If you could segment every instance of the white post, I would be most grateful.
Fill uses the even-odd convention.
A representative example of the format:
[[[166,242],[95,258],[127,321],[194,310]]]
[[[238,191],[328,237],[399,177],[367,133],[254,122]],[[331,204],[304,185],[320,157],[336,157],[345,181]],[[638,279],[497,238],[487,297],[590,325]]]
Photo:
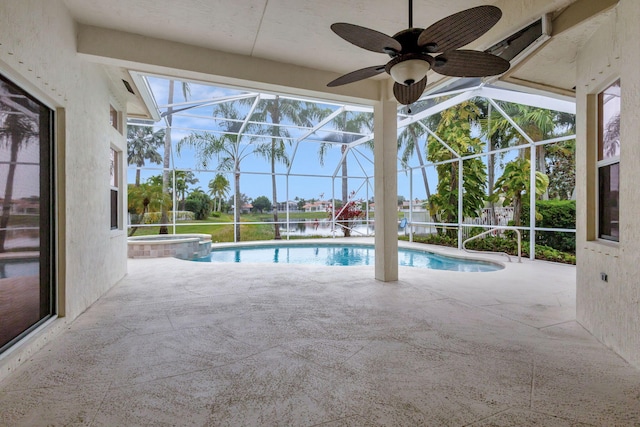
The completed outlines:
[[[336,228],[336,220],[335,215],[336,217],[335,200],[335,177],[332,177],[332,206],[332,234],[333,238],[335,238],[337,229]]]
[[[536,220],[535,216],[536,208],[535,204],[536,202],[536,146],[531,143],[530,148],[530,210],[529,214],[530,218],[530,239],[529,243],[530,249],[530,254],[529,258],[534,261],[535,257],[535,226]]]
[[[387,100],[382,99],[374,104],[374,170],[376,211],[375,212],[375,279],[386,282],[398,280],[398,244],[397,221],[397,102],[391,96]],[[383,93],[387,92],[387,81],[382,81],[381,86]]]
[[[462,224],[464,219],[463,214],[463,160],[461,159],[459,160],[458,181],[458,249],[462,250],[462,243],[463,239],[462,234]]]
[[[410,186],[409,211],[409,241],[413,243],[413,208],[414,210],[413,201],[413,169],[410,169],[409,182]]]
[[[370,182],[369,181],[369,177],[367,177],[366,180],[366,201],[365,205],[366,209],[366,218],[367,236],[369,236],[369,225],[370,217],[369,208],[370,210],[369,201],[369,186]]]
[[[173,176],[172,183],[172,222],[172,230],[173,228],[172,234],[176,234],[176,212],[177,214],[176,207],[177,202],[176,195],[176,171],[174,168],[172,171],[172,178]]]
[[[291,230],[289,221],[290,221],[289,199],[289,175],[287,172],[286,179],[286,214],[287,236],[287,240],[290,240],[290,234]]]

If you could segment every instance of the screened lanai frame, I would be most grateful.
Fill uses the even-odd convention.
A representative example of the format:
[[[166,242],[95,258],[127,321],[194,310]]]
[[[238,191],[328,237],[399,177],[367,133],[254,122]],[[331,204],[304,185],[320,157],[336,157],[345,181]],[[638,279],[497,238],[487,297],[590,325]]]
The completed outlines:
[[[400,106],[398,113],[398,132],[410,124],[420,122],[428,134],[439,140],[442,145],[452,151],[455,158],[437,163],[427,162],[422,166],[398,167],[398,174],[411,172],[445,163],[457,162],[461,165],[466,160],[570,140],[575,139],[575,134],[536,142],[521,129],[496,101],[502,101],[575,114],[575,104],[571,101],[493,87],[479,80],[467,80],[465,85],[455,84],[434,93],[426,93],[416,104],[429,104],[410,115],[405,112],[407,108]],[[288,230],[290,223],[289,190],[290,179],[303,178],[331,179],[331,205],[336,207],[336,192],[335,183],[343,178],[340,174],[341,161],[338,161],[332,175],[292,173],[292,168],[300,144],[311,142],[342,146],[342,142],[318,138],[318,132],[341,134],[348,133],[351,141],[345,144],[346,148],[342,156],[352,155],[356,160],[361,175],[348,175],[349,182],[356,180],[362,182],[355,194],[364,202],[366,215],[364,223],[368,225],[374,221],[369,217],[369,202],[373,189],[373,174],[368,172],[363,163],[373,166],[373,158],[361,146],[373,142],[373,131],[343,132],[326,127],[338,116],[347,111],[373,113],[373,107],[351,105],[328,101],[244,90],[242,95],[212,99],[158,105],[158,111],[175,108],[174,117],[189,115],[188,111],[198,102],[210,105],[242,99],[253,99],[251,109],[242,120],[238,120],[241,125],[238,134],[242,134],[250,123],[265,127],[272,123],[251,121],[252,114],[261,99],[281,98],[333,106],[333,112],[313,126],[304,128],[283,124],[279,126],[291,129],[296,128],[302,132],[298,137],[289,138],[293,143],[291,163],[284,172],[275,172],[276,177],[285,177],[285,218],[277,222]],[[508,147],[461,157],[420,120],[474,98],[482,98],[512,125],[515,130],[526,140],[526,144]],[[429,221],[414,221],[413,173],[409,173],[409,207],[407,226],[409,240],[413,240],[414,227],[452,227],[458,229],[458,246],[461,247],[463,235],[471,227],[491,228],[496,226],[464,222],[462,204],[463,194],[461,190],[464,177],[458,181],[458,221],[454,223],[444,223]],[[575,233],[575,229],[537,227],[535,223],[535,192],[530,192],[530,226],[510,227],[529,231],[530,258],[535,258],[535,231],[545,231]],[[171,222],[163,225],[170,226],[174,234],[181,225],[232,225],[234,229],[234,241],[236,241],[236,222],[214,223],[176,223],[175,209],[177,205],[175,183],[173,178],[174,187],[172,192],[174,213]],[[217,169],[178,168],[174,166],[169,172],[185,171],[218,173]],[[273,176],[271,172],[243,170],[241,174]],[[536,165],[536,149],[529,149],[530,165]],[[332,230],[338,230],[340,226],[336,220],[333,210]],[[268,139],[272,136],[245,134],[247,137]],[[535,179],[536,168],[532,166],[530,176],[531,184]],[[213,121],[229,120],[223,117],[207,117]],[[139,224],[140,227],[155,227],[162,224]],[[145,167],[146,170],[164,171],[164,168]],[[243,225],[265,224],[263,222],[243,222]],[[133,120],[130,124],[152,124]],[[162,114],[166,126],[166,114]],[[462,167],[458,171],[462,176]],[[195,129],[182,129],[186,131]]]

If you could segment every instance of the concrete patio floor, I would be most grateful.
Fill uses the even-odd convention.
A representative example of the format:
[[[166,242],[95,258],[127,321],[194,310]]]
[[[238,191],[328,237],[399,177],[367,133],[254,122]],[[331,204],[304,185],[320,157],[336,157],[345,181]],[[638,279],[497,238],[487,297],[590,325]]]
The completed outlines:
[[[129,261],[129,275],[78,318],[61,334],[0,384],[0,426],[77,425],[106,426],[210,426],[275,425],[300,426],[469,426],[640,426],[640,372],[597,341],[575,321],[575,267],[542,262],[505,263],[506,269],[489,273],[462,273],[401,267],[399,282],[383,283],[373,279],[373,267],[330,267],[291,265],[196,263],[167,258]]]

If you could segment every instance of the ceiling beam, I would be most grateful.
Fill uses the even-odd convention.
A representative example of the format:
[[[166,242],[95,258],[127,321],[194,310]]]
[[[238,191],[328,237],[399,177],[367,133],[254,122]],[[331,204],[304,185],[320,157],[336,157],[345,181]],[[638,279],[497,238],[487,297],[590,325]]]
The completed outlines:
[[[356,104],[372,105],[380,96],[380,85],[378,80],[368,79],[355,83],[331,89],[325,85],[340,75],[336,73],[313,69],[296,65],[225,52],[104,28],[78,24],[77,50],[80,55],[93,62],[131,69],[147,73],[154,73],[230,86],[275,93],[287,93],[319,99],[327,99]]]
[[[576,112],[575,102],[557,99],[546,96],[495,88],[484,87],[475,92],[478,96],[519,104],[525,105],[573,114],[577,113]]]
[[[618,4],[618,0],[577,0],[566,8],[556,17],[552,20],[552,37],[556,36],[596,16],[605,12],[614,7]]]

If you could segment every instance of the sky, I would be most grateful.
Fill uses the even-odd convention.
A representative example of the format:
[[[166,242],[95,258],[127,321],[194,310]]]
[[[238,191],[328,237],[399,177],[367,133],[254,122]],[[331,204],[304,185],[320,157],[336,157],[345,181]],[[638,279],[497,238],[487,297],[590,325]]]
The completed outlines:
[[[341,172],[339,168],[341,154],[340,145],[334,145],[325,153],[324,164],[320,163],[318,151],[323,140],[335,139],[337,135],[334,122],[330,121],[316,132],[308,135],[308,129],[293,127],[291,122],[283,120],[283,124],[292,139],[287,140],[286,150],[291,163],[290,168],[280,162],[276,166],[276,174],[290,173],[289,180],[283,174],[276,177],[278,201],[301,199],[331,199],[333,193],[337,199],[341,198]],[[193,107],[173,114],[172,133],[173,149],[171,167],[196,170],[202,169],[196,158],[194,150],[182,145],[179,152],[175,148],[181,140],[194,132],[210,131],[214,133],[223,129],[220,120],[214,120],[214,106],[202,104],[215,99],[236,96],[247,96],[252,102],[255,98],[251,92],[193,83],[188,84],[190,91],[185,101],[181,83],[177,81],[174,92],[174,109]],[[252,199],[263,195],[272,200],[272,190],[269,161],[251,151],[255,145],[242,144],[246,154],[241,163],[241,175],[240,190]],[[364,144],[350,151],[347,158],[349,181],[349,191],[355,191],[355,199],[373,199],[373,152]],[[404,198],[425,199],[426,195],[421,171],[416,169],[411,172],[398,172],[398,194]],[[148,76],[149,85],[161,113],[167,110],[169,87],[169,80]],[[215,177],[219,158],[213,157],[208,162],[207,172],[195,172],[199,182],[190,187],[208,191],[208,182]],[[436,192],[437,176],[433,167],[428,167],[427,172],[431,194]],[[161,174],[161,165],[147,164],[146,167],[155,169],[142,171],[143,182],[148,176]],[[250,110],[251,101],[243,106],[236,102],[240,123]],[[340,106],[318,102],[319,107],[334,111]],[[134,182],[135,168],[130,167],[128,171],[128,183]],[[365,131],[349,136],[355,140],[370,132]],[[419,166],[415,154],[408,164],[414,167]],[[166,127],[165,121],[155,123],[156,129]],[[256,143],[267,143],[271,139],[259,138]],[[225,176],[233,184],[233,176],[229,173]],[[413,175],[413,192],[411,188],[411,175]],[[365,107],[353,106],[360,110]],[[250,136],[243,140],[249,142]],[[397,168],[402,169],[400,161]],[[256,133],[248,129],[247,133]],[[337,179],[331,178],[336,173]],[[370,106],[368,110],[372,115]]]
[[[20,148],[17,154],[17,162],[13,179],[12,198],[17,199],[40,195],[40,142],[36,136],[26,141],[22,141],[19,146]],[[0,96],[6,96],[9,100],[4,100],[10,105],[19,103],[10,101],[21,97],[22,111],[30,110],[31,116],[30,124],[34,133],[38,132],[38,123],[37,119],[40,112],[40,105],[24,96],[16,95],[18,90],[10,83],[0,80]],[[9,169],[8,165],[11,155],[11,141],[8,135],[6,137],[0,136],[0,199],[5,198],[7,180]],[[4,126],[8,114],[18,115],[27,117],[22,113],[13,108],[7,110],[0,110],[0,126]]]

